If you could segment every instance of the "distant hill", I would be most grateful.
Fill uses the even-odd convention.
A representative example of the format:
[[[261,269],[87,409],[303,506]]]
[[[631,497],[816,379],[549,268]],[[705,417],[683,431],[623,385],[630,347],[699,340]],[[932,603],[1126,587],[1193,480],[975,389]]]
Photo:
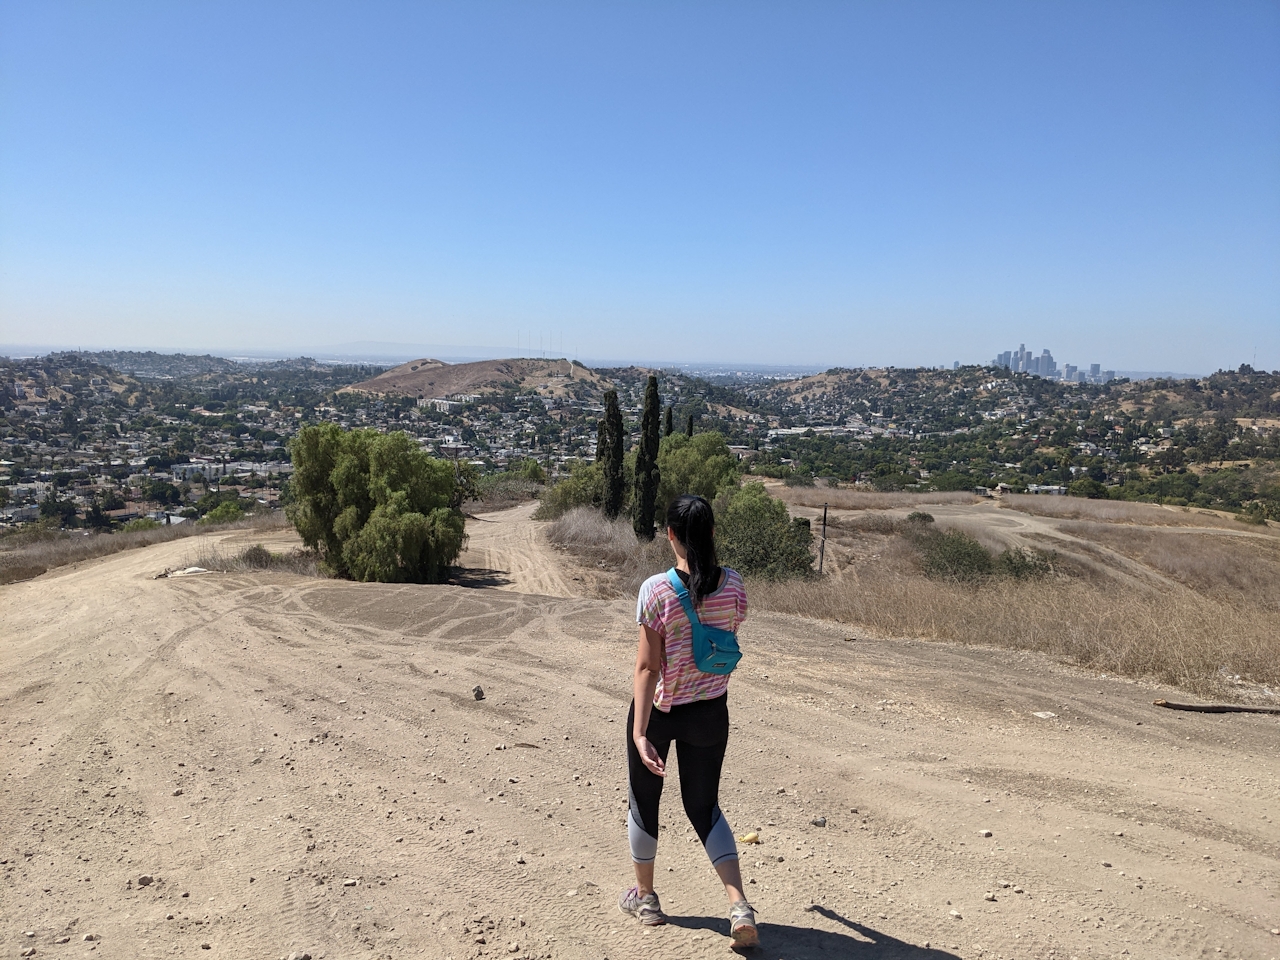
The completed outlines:
[[[488,395],[511,391],[545,397],[595,399],[612,386],[608,380],[585,366],[563,359],[511,359],[452,364],[433,359],[419,359],[403,364],[345,389],[354,392],[403,395],[418,398],[443,398],[461,395]]]
[[[242,371],[244,367],[234,361],[210,355],[163,354],[152,351],[128,351],[111,350],[107,351],[68,353],[64,356],[76,356],[88,362],[96,363],[124,373],[146,378],[171,378],[213,373],[228,374]]]

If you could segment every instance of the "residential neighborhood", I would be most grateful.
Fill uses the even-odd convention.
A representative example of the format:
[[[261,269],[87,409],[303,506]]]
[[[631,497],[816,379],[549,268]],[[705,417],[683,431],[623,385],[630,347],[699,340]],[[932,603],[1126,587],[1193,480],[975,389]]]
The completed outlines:
[[[26,359],[0,359],[0,521],[14,525],[52,519],[64,525],[107,529],[138,521],[171,524],[197,520],[226,503],[221,516],[272,509],[287,495],[290,438],[305,424],[321,422],[409,433],[430,454],[469,464],[482,475],[535,459],[551,480],[594,458],[605,390],[616,390],[628,431],[638,427],[646,379],[655,372],[675,430],[720,431],[746,470],[803,484],[818,479],[879,489],[986,489],[1090,495],[1278,512],[1273,465],[1280,457],[1280,376],[1243,368],[1198,380],[1091,383],[1056,381],[999,367],[834,369],[808,376],[751,371],[718,374],[636,367],[590,369],[570,361],[514,360],[464,364],[416,361],[392,369],[324,364],[306,358],[258,362],[116,351],[109,355],[67,352]]]

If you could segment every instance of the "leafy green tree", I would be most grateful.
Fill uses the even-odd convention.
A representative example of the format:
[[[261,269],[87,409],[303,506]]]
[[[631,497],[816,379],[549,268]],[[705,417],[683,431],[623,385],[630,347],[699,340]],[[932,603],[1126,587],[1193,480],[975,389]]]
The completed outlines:
[[[1094,479],[1086,477],[1076,480],[1068,485],[1067,492],[1070,496],[1083,497],[1093,499],[1107,499],[1109,494],[1105,485]]]
[[[775,580],[812,575],[813,558],[810,548],[812,538],[808,521],[790,517],[785,504],[771,497],[760,483],[748,483],[740,488],[726,490],[715,502],[717,554],[722,563],[744,574]]]
[[[155,501],[161,504],[179,505],[182,501],[182,495],[179,489],[171,483],[158,479],[152,479],[145,483],[143,489],[143,499]]]
[[[659,422],[661,406],[656,375],[650,375],[647,382],[639,445],[637,449],[634,473],[634,502],[635,514],[633,527],[638,538],[646,541],[654,539],[655,529],[655,509],[660,476],[660,468],[657,462],[660,442],[659,431]]]
[[[529,458],[509,464],[507,468],[508,473],[521,479],[543,484],[546,480],[546,472],[540,463],[535,459]]]
[[[102,509],[106,511],[123,509],[126,505],[125,501],[118,491],[114,489],[106,489],[100,496]]]
[[[673,406],[668,405],[665,412],[664,425],[664,436],[670,436],[673,432]]]
[[[686,429],[685,433],[687,437],[692,438],[694,435],[694,416],[691,412],[687,418],[686,425]]]
[[[603,512],[608,519],[615,519],[620,514],[625,491],[623,422],[616,389],[605,392],[605,417],[604,456],[602,462],[604,489]]]
[[[207,512],[198,522],[202,524],[218,524],[236,522],[244,517],[244,512],[237,500],[226,500]]]
[[[691,438],[683,434],[674,434],[661,440],[657,461],[659,476],[655,514],[663,517],[672,500],[683,494],[692,493],[713,501],[724,488],[737,485],[739,477],[737,462],[729,448],[723,435],[717,432],[706,432]]]
[[[86,525],[91,528],[97,530],[105,530],[110,528],[111,522],[109,518],[99,503],[94,502],[86,515]]]
[[[446,578],[465,541],[465,519],[460,508],[466,485],[453,465],[426,455],[405,433],[381,434],[371,428],[345,431],[332,423],[302,428],[289,447],[295,471],[291,481],[293,501],[285,510],[307,546],[320,552],[324,566],[334,574],[367,581],[392,582],[439,582]]]
[[[40,506],[40,517],[60,526],[75,526],[77,521],[77,511],[74,503],[70,500],[62,500],[58,498],[52,485]]]

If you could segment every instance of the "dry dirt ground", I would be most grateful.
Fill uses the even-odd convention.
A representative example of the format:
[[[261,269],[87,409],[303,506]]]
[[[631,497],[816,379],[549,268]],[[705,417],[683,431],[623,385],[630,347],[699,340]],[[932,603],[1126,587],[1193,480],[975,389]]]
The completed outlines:
[[[0,589],[0,867],[0,949],[4,956],[219,957],[688,958],[728,956],[724,899],[670,787],[657,869],[670,926],[645,929],[616,911],[616,893],[628,883],[623,748],[635,629],[629,603],[576,598],[566,564],[540,538],[526,508],[474,520],[465,586],[358,585],[271,572],[152,578],[199,553],[191,540],[116,555]],[[721,802],[738,835],[757,829],[763,843],[741,848],[748,888],[761,920],[762,958],[1280,957],[1280,911],[1280,717],[1175,713],[1150,706],[1166,690],[1077,672],[1037,656],[849,635],[834,625],[759,613],[741,631],[747,655],[731,686],[732,732]],[[237,532],[228,551],[257,538]]]

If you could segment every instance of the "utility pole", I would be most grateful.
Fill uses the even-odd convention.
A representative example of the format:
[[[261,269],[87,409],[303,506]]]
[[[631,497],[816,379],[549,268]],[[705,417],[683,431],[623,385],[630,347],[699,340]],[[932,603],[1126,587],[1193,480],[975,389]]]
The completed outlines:
[[[820,544],[819,569],[820,576],[823,570],[825,551],[825,543],[827,536],[827,524],[828,504],[824,503],[822,525],[822,530]]]

